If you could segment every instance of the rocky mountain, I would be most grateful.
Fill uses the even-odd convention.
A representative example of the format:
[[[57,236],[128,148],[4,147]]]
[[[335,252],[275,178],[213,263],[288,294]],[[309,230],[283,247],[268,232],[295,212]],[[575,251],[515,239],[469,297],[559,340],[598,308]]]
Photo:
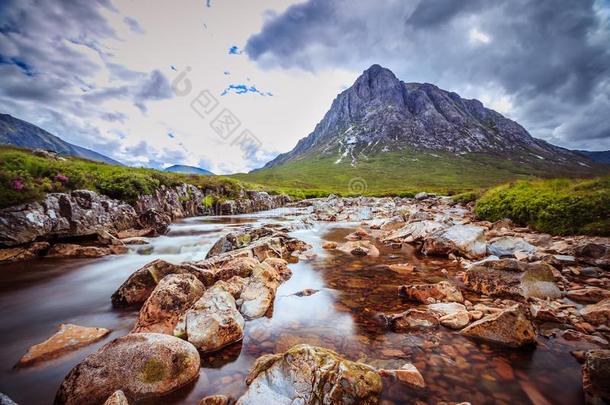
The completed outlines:
[[[37,126],[14,117],[8,114],[0,114],[0,144],[10,145],[30,149],[42,149],[52,151],[64,156],[72,156],[115,165],[123,165],[115,160],[94,151],[69,143]]]
[[[172,165],[172,166],[165,168],[164,171],[178,173],[190,174],[209,175],[214,175],[214,173],[202,168],[186,165]]]
[[[579,150],[575,152],[577,152],[598,163],[610,164],[610,150],[608,151],[589,151]]]
[[[354,167],[373,157],[389,153],[405,151],[417,151],[431,153],[442,152],[453,156],[486,155],[517,163],[581,169],[586,170],[593,162],[579,154],[532,137],[521,125],[486,107],[478,100],[465,99],[453,92],[443,90],[432,84],[424,83],[407,83],[400,80],[389,70],[378,65],[373,65],[362,74],[351,87],[339,94],[322,120],[308,136],[300,140],[294,149],[278,156],[263,167],[269,168],[314,157],[333,157],[335,164],[347,163]]]

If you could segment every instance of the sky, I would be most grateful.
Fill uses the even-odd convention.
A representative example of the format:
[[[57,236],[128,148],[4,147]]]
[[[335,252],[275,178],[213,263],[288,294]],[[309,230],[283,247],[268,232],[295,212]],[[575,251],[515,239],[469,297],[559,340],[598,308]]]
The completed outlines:
[[[1,0],[0,5],[0,111],[35,124],[72,143],[92,149],[129,165],[162,168],[178,163],[199,166],[219,174],[243,172],[260,167],[314,130],[338,93],[349,87],[366,68],[376,63],[390,69],[404,82],[429,82],[467,98],[477,98],[487,106],[522,124],[533,136],[570,149],[610,150],[610,0],[310,0],[306,1],[194,0],[171,2],[160,0]]]

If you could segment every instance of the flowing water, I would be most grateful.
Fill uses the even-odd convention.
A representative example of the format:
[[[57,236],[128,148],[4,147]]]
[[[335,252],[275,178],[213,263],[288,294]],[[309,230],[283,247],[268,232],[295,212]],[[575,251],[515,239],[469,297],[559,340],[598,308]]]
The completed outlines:
[[[580,365],[568,354],[569,349],[540,337],[536,350],[506,350],[471,341],[443,327],[430,332],[398,333],[389,332],[380,317],[381,313],[400,312],[416,305],[403,301],[397,294],[397,285],[415,282],[435,282],[454,277],[459,268],[450,261],[419,257],[409,245],[397,251],[378,244],[381,254],[376,258],[351,256],[340,252],[323,250],[320,245],[327,240],[340,242],[357,227],[358,223],[317,224],[311,229],[293,231],[292,235],[314,246],[315,258],[290,264],[294,276],[278,289],[273,311],[266,317],[246,322],[244,341],[211,355],[202,356],[202,369],[198,380],[166,397],[144,401],[153,404],[181,403],[195,404],[205,395],[226,394],[237,398],[246,388],[244,380],[254,360],[263,354],[283,351],[297,343],[308,343],[333,349],[351,360],[358,360],[379,368],[398,368],[407,361],[415,363],[429,386],[425,392],[413,392],[400,383],[387,382],[382,396],[383,404],[450,401],[469,401],[473,404],[582,404]],[[200,217],[185,219],[173,224],[168,235],[149,240],[153,249],[135,245],[131,254],[94,259],[43,260],[0,266],[0,390],[20,404],[50,404],[64,376],[83,358],[111,340],[129,332],[137,317],[137,310],[118,310],[111,307],[110,296],[133,271],[156,258],[174,262],[203,259],[211,246],[221,235],[237,227],[267,223],[287,223],[297,218],[297,211],[283,210],[228,217]],[[56,332],[58,325],[65,322],[112,329],[112,333],[100,342],[34,367],[16,369],[12,367],[31,345],[41,342]],[[415,265],[418,271],[402,274],[391,271],[387,264],[406,262]],[[308,288],[319,290],[311,296],[299,296],[294,294]],[[476,296],[466,296],[474,302]]]

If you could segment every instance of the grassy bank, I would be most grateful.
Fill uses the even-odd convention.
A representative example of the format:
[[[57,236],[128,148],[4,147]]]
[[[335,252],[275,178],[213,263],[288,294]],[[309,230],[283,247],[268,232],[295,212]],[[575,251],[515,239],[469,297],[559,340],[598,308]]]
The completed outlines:
[[[134,201],[138,195],[149,194],[162,185],[173,186],[183,183],[192,184],[204,190],[211,190],[216,194],[228,197],[237,195],[241,187],[238,181],[224,177],[191,175],[165,172],[156,170],[109,165],[76,158],[68,158],[64,160],[49,159],[37,156],[25,150],[3,146],[0,149],[0,208],[42,199],[47,192],[65,192],[77,189],[86,189],[93,190],[110,197],[130,202]]]
[[[230,176],[239,180],[259,184],[267,189],[282,191],[290,195],[301,195],[309,197],[332,193],[348,196],[353,195],[388,196],[392,195],[411,196],[418,192],[423,191],[445,194],[456,194],[476,191],[517,179],[529,179],[548,176],[551,172],[547,163],[537,159],[531,162],[521,163],[480,154],[458,155],[440,152],[430,153],[415,151],[402,150],[397,152],[389,152],[367,158],[360,156],[357,165],[352,166],[348,157],[336,164],[336,156],[311,156],[276,167],[245,174],[239,174]],[[592,174],[592,169],[582,167],[581,171],[562,172],[558,169],[551,173],[555,176],[584,176]]]
[[[479,218],[491,221],[508,218],[521,225],[527,225],[537,230],[559,235],[576,234],[587,234],[603,236],[610,236],[610,175],[598,178],[581,180],[569,179],[560,179],[529,181],[519,181],[504,185],[488,190],[476,203],[475,213]]]

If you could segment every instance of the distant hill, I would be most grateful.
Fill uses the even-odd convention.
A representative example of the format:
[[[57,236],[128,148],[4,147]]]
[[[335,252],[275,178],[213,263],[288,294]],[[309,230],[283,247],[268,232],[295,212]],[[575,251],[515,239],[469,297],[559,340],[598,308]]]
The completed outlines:
[[[69,143],[37,126],[14,117],[8,114],[0,114],[0,144],[5,144],[30,149],[41,149],[53,151],[61,155],[77,157],[100,162],[116,165],[122,165],[121,163],[97,152]]]
[[[189,174],[209,175],[213,175],[215,174],[207,170],[197,167],[186,165],[174,165],[164,169],[164,171],[171,172]]]
[[[610,150],[608,151],[586,151],[578,150],[577,152],[583,155],[596,162],[601,163],[610,164]]]

